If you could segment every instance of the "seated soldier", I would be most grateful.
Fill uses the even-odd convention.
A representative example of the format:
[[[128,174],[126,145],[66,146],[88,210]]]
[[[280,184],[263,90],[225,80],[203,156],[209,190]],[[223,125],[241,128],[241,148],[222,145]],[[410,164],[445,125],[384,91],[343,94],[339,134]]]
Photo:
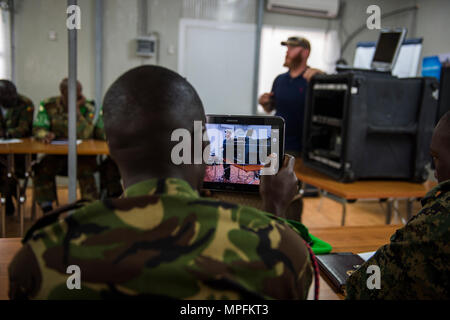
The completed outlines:
[[[109,155],[105,157],[101,157],[101,161],[99,166],[100,180],[100,191],[101,197],[114,198],[120,197],[123,193],[123,189],[121,183],[121,178],[119,170],[116,163],[112,159]],[[95,127],[94,134],[94,139],[101,140],[106,140],[106,136],[104,128],[103,115],[103,110],[100,110],[98,119]]]
[[[0,80],[0,139],[23,138],[30,137],[32,133],[32,126],[34,110],[33,102],[28,98],[22,95],[18,94],[15,86],[10,80]],[[12,199],[12,195],[16,196],[16,181],[7,177],[7,157],[4,155],[0,155],[0,193],[6,200],[6,215],[14,215],[14,205]],[[25,157],[16,155],[14,158],[14,171],[17,177],[23,177],[25,170]]]
[[[261,194],[267,213],[251,208],[199,197],[205,173],[205,164],[174,164],[171,157],[172,149],[178,143],[171,140],[174,130],[182,128],[189,131],[193,143],[194,121],[206,122],[202,103],[193,87],[181,76],[165,68],[153,66],[143,66],[128,71],[111,86],[104,99],[104,123],[111,155],[120,168],[125,189],[124,198],[84,204],[80,202],[42,218],[28,233],[24,240],[24,246],[15,257],[9,268],[11,298],[55,299],[68,298],[122,298],[126,297],[191,299],[262,298],[285,299],[305,299],[312,280],[312,267],[308,249],[304,241],[283,217],[287,207],[297,190],[297,179],[293,170],[295,159],[287,155],[278,175],[264,176],[261,187]],[[80,282],[81,290],[69,290],[66,283],[68,279],[67,268],[71,265],[77,265],[81,273]],[[58,220],[60,212],[75,210],[73,214],[62,220]]]
[[[435,174],[439,184],[428,193],[422,200],[423,209],[392,236],[389,244],[378,249],[374,256],[353,273],[346,284],[347,292],[347,299],[390,299],[394,300],[417,299],[450,299],[450,159],[450,112],[446,113],[440,121],[434,131],[431,144],[431,153],[436,169]],[[372,265],[378,266],[380,270],[380,289],[368,289],[367,280],[373,273],[367,273],[367,268]]]
[[[46,143],[50,143],[54,140],[62,139],[65,140],[68,138],[68,80],[64,79],[60,84],[60,96],[47,99],[41,103],[37,117],[34,123],[33,131],[36,138]],[[52,210],[52,203],[57,199],[55,177],[58,175],[67,175],[67,156],[51,155],[46,155],[34,168],[34,173],[35,199],[41,207],[44,213],[46,213]],[[82,93],[82,85],[77,81],[77,139],[93,139],[94,125],[95,107],[93,102],[86,100]],[[94,173],[97,167],[95,156],[78,156],[77,161],[78,170],[77,175],[80,186],[81,196],[84,199],[93,200],[98,199],[98,192],[94,177]]]

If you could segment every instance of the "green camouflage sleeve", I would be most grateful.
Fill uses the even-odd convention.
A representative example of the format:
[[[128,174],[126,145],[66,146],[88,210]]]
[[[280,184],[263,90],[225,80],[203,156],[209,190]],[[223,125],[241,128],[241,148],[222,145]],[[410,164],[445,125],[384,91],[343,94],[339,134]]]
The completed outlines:
[[[44,139],[47,134],[50,130],[50,119],[48,115],[47,111],[45,107],[45,103],[41,102],[36,118],[33,124],[33,136],[38,139]]]
[[[34,110],[34,106],[31,102],[31,105],[26,106],[21,109],[19,116],[18,125],[14,128],[10,128],[8,131],[8,135],[13,138],[20,138],[27,137],[31,134],[30,129],[31,127],[32,129],[33,121]]]
[[[421,211],[391,237],[390,244],[381,247],[372,258],[362,265],[360,269],[352,274],[346,285],[347,299],[450,299],[450,289],[448,285],[450,281],[450,246],[448,246],[450,239],[450,192],[436,196],[439,192],[435,190],[425,199],[426,203]],[[375,281],[373,268],[368,271],[369,266],[378,266],[380,271],[380,289],[374,288]]]
[[[97,122],[95,126],[94,139],[102,140],[106,140],[106,136],[104,128],[103,116],[103,112],[101,109],[98,117]]]
[[[94,131],[94,124],[95,108],[91,102],[86,102],[86,104],[81,108],[80,113],[77,117],[77,135],[78,139],[92,139]]]

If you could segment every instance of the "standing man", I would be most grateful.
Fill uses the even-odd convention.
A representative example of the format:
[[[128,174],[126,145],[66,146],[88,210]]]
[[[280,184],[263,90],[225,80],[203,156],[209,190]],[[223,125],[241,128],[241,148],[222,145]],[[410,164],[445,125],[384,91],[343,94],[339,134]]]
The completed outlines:
[[[5,80],[0,80],[0,138],[10,139],[11,138],[23,138],[31,136],[34,110],[34,105],[30,99],[22,95],[18,94],[15,86],[11,81]],[[6,167],[7,160],[6,156],[0,156],[0,192],[6,200],[6,215],[13,215],[14,211],[14,206],[11,195],[15,195],[16,189],[16,182],[12,179],[8,179]],[[25,168],[25,158],[22,156],[15,156],[15,165],[14,172],[19,176],[23,176]]]
[[[299,156],[302,149],[302,135],[304,116],[305,103],[308,83],[314,75],[322,71],[308,67],[307,62],[311,49],[310,43],[307,39],[298,37],[291,37],[280,44],[287,47],[287,51],[284,66],[288,68],[288,72],[280,75],[275,79],[271,92],[263,94],[259,99],[259,103],[268,114],[275,109],[276,115],[284,118],[286,124],[285,139],[285,144],[286,152]]]
[[[34,136],[45,143],[50,143],[54,140],[61,139],[67,140],[68,136],[68,82],[66,77],[60,84],[60,96],[47,99],[41,103],[37,117],[33,127]],[[46,155],[35,167],[35,175],[34,179],[35,191],[35,197],[42,209],[44,213],[52,210],[52,202],[55,201],[57,196],[55,179],[56,175],[67,175],[67,156]],[[93,102],[89,101],[83,96],[81,83],[77,82],[77,139],[92,139],[94,131],[94,123],[95,107]],[[77,160],[78,166],[77,174],[80,186],[82,199],[94,200],[98,198],[98,192],[94,177],[94,173],[97,169],[96,156],[78,156]]]

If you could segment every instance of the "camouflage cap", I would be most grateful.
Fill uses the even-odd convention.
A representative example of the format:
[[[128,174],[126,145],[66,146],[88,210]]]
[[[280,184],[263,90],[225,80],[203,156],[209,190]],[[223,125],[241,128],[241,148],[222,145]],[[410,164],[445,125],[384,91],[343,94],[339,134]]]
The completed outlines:
[[[281,42],[281,45],[286,46],[300,46],[306,49],[310,50],[311,48],[310,42],[305,38],[299,37],[289,37],[287,41],[285,41]]]

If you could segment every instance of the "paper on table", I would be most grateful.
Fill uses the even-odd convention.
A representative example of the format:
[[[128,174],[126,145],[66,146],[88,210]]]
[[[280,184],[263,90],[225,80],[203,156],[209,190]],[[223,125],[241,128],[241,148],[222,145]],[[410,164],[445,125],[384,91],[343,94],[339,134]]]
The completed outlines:
[[[0,139],[0,144],[15,144],[20,143],[23,141],[19,139]]]
[[[53,145],[68,145],[68,140],[54,140],[50,143]],[[82,140],[77,140],[76,144],[78,145],[82,143]]]
[[[365,261],[368,261],[375,253],[377,251],[374,251],[372,252],[359,253],[358,255]]]

